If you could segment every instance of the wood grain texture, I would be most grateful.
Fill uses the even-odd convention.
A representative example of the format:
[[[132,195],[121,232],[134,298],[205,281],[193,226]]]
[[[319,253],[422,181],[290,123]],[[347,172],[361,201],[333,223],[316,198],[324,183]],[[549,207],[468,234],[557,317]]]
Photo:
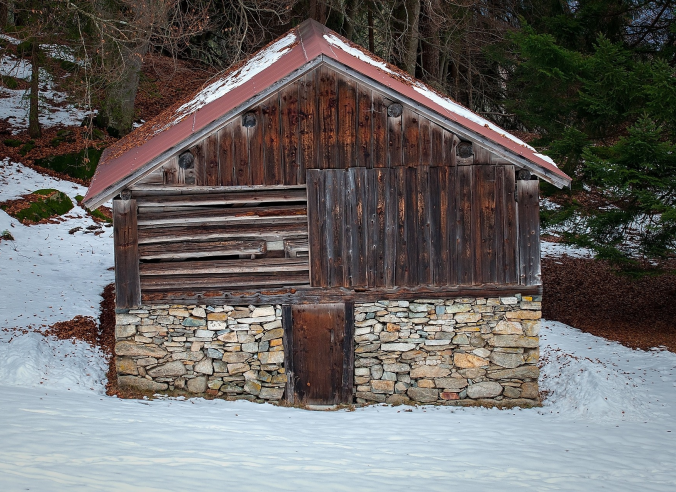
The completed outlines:
[[[517,203],[519,247],[520,279],[520,284],[529,286],[541,284],[540,267],[540,241],[539,218],[539,182],[536,178],[532,180],[517,180]]]
[[[139,306],[141,302],[141,295],[139,269],[138,232],[136,221],[136,203],[134,199],[126,200],[114,199],[113,204],[113,223],[115,270],[116,302],[116,308],[131,308]]]

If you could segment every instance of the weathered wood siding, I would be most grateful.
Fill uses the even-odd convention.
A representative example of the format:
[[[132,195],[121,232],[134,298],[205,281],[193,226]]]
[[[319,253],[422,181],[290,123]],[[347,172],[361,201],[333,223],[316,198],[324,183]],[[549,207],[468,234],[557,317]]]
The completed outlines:
[[[195,158],[194,169],[181,169],[174,157],[140,182],[144,184],[187,184],[201,186],[297,185],[305,183],[306,169],[323,169],[419,167],[439,167],[477,163],[488,164],[505,162],[476,144],[472,156],[465,158],[456,157],[457,136],[405,106],[400,116],[388,116],[388,107],[397,102],[367,85],[345,76],[324,65],[292,82],[260,103],[251,107],[225,124],[223,128],[204,139],[189,149]],[[244,115],[254,115],[255,126],[245,126]]]
[[[515,177],[513,166],[474,165],[451,167],[427,167],[386,169],[308,170],[308,214],[310,230],[311,285],[319,287],[341,287],[360,288],[510,284],[539,285],[539,250],[535,251],[537,216],[537,181],[520,181],[520,203],[514,199]],[[517,216],[523,244],[520,250],[517,228]]]

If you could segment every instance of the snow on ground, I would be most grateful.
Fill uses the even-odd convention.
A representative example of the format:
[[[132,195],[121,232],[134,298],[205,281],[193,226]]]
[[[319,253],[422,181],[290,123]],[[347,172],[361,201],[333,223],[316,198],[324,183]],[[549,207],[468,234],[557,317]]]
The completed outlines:
[[[39,120],[43,128],[47,128],[59,125],[71,126],[80,124],[88,112],[68,102],[68,94],[55,90],[53,77],[45,70],[41,68],[39,79],[40,83],[39,102]],[[8,120],[14,135],[28,128],[29,102],[27,90],[14,90],[4,87],[0,87],[0,119]],[[0,74],[30,81],[31,75],[31,64],[28,60],[19,59],[12,55],[2,55],[0,59]],[[57,45],[49,45],[51,55],[58,54],[60,59],[65,57],[54,47]]]
[[[32,325],[37,326],[71,319],[78,314],[98,317],[100,297],[103,287],[114,281],[114,273],[107,269],[113,266],[112,228],[104,228],[104,233],[98,236],[84,233],[87,227],[96,223],[76,204],[62,223],[25,226],[0,210],[0,231],[8,230],[16,241],[0,241],[0,271],[2,275],[0,286],[0,328]],[[42,175],[25,166],[5,160],[0,162],[0,201],[13,199],[38,189],[53,188],[65,193],[76,203],[75,196],[85,194],[87,188],[70,182]],[[70,229],[82,227],[79,232],[69,234]],[[0,340],[6,339],[9,335],[0,331]]]
[[[316,412],[251,403],[189,399],[122,400],[104,396],[105,361],[101,353],[81,342],[61,341],[19,331],[0,332],[0,491],[11,492],[22,490],[129,490],[158,491],[212,488],[242,490],[414,490],[671,491],[676,488],[676,354],[659,350],[635,351],[556,322],[543,321],[541,335],[542,369],[541,386],[549,394],[541,408],[522,410],[439,407],[366,407],[354,411]],[[0,230],[13,222],[16,250],[10,241],[0,241],[0,328],[67,319],[77,314],[95,314],[102,286],[112,280],[112,239],[109,233],[99,236],[66,233],[69,227],[91,224],[89,218],[71,218],[66,223],[24,227],[0,211]],[[79,186],[38,175],[26,167],[6,162],[0,168],[0,201],[45,186],[61,189],[72,196],[83,191]]]

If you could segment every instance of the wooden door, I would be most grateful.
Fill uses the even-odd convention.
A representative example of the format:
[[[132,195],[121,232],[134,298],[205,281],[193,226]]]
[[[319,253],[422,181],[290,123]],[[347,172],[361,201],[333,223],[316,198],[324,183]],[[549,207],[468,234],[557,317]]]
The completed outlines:
[[[291,328],[289,348],[290,362],[289,374],[292,379],[292,388],[289,388],[294,396],[295,403],[310,404],[331,404],[352,402],[353,363],[353,308],[351,304],[336,303],[332,304],[298,305],[289,307]]]

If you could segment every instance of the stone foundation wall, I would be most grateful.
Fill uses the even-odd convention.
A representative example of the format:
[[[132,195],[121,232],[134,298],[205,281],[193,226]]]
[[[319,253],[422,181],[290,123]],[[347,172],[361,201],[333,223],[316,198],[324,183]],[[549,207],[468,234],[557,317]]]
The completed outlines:
[[[119,387],[147,391],[202,394],[231,399],[246,399],[258,401],[277,401],[282,398],[286,382],[286,375],[283,367],[284,355],[282,340],[281,306],[236,307],[180,306],[161,305],[145,307],[117,315],[115,352]]]
[[[517,296],[497,298],[459,298],[448,300],[382,301],[355,305],[355,383],[357,403],[385,402],[390,403],[489,404],[533,405],[538,403],[539,320],[541,316],[541,298]]]
[[[355,403],[386,403],[493,404],[531,405],[538,402],[538,378],[540,297],[522,298],[518,296],[497,298],[458,298],[446,300],[382,301],[355,304]],[[283,399],[287,378],[284,367],[283,335],[281,306],[212,306],[156,305],[117,314],[115,350],[119,387],[145,391],[207,395],[220,398],[275,402]]]

